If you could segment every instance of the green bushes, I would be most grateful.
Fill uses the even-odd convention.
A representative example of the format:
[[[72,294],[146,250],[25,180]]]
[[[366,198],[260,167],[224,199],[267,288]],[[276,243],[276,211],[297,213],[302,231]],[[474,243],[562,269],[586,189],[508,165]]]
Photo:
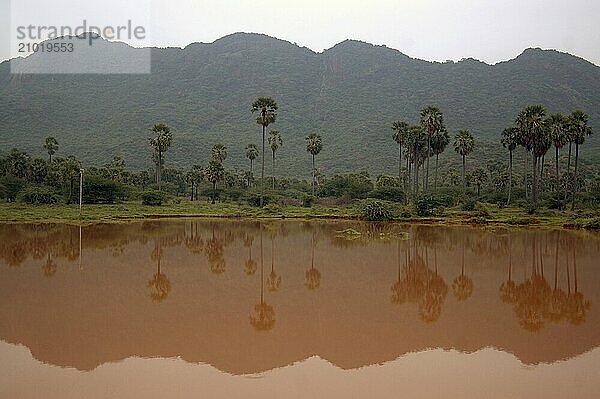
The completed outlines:
[[[419,198],[418,198],[415,204],[416,212],[418,216],[423,217],[431,216],[435,210],[443,208],[450,205],[452,200],[450,197],[443,196],[437,195],[425,195]]]
[[[462,203],[461,206],[461,210],[465,211],[466,212],[470,212],[475,210],[477,203],[477,201],[473,198],[465,198]]]
[[[29,204],[54,204],[59,202],[59,198],[51,188],[44,186],[32,186],[25,189],[20,195],[20,200]]]
[[[166,194],[163,192],[155,190],[146,190],[141,195],[143,205],[155,206],[159,206],[166,201]]]
[[[17,199],[18,195],[25,186],[25,182],[23,179],[11,176],[6,176],[0,179],[0,185],[2,188],[2,194],[3,198],[9,202],[13,202]]]
[[[393,214],[391,208],[385,203],[381,201],[375,200],[368,200],[363,206],[361,214],[363,219],[370,221],[387,221],[393,219]]]
[[[324,197],[344,197],[350,199],[361,199],[366,198],[373,189],[373,184],[368,174],[363,172],[358,174],[336,175],[326,181],[319,191],[319,196]]]
[[[116,181],[98,176],[90,176],[85,178],[83,186],[83,201],[88,204],[92,204],[103,203],[108,204],[113,203],[118,199],[126,199],[127,191],[124,185]]]
[[[384,187],[379,187],[370,193],[368,197],[382,200],[396,202],[404,202],[406,198],[404,191],[400,187],[386,186],[382,186]]]

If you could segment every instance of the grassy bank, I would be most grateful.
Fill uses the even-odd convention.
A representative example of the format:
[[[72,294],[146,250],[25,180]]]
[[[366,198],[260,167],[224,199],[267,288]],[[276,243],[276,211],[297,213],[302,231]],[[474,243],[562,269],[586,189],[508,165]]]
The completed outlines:
[[[51,205],[30,205],[22,203],[0,203],[0,221],[29,223],[48,222],[80,223],[87,224],[99,222],[116,222],[133,219],[156,218],[205,217],[272,218],[361,219],[362,207],[360,203],[348,205],[327,206],[319,205],[309,207],[270,205],[263,208],[253,207],[246,204],[230,202],[213,204],[199,201],[193,202],[184,200],[158,206],[143,205],[139,202],[128,202],[111,205],[85,205],[81,216],[78,206],[61,204]],[[420,223],[491,225],[498,224],[516,226],[531,226],[561,228],[584,228],[593,230],[600,228],[600,218],[597,212],[575,213],[566,211],[542,210],[530,215],[521,208],[502,208],[489,204],[481,204],[477,210],[468,212],[457,208],[446,208],[441,215],[418,217],[409,207],[393,204],[395,220]]]

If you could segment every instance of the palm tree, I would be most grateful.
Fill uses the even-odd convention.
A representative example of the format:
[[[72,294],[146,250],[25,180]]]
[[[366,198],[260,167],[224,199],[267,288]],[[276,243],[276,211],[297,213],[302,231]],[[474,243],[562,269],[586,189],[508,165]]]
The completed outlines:
[[[323,147],[322,139],[320,135],[316,133],[312,133],[306,137],[306,146],[307,152],[312,155],[312,171],[313,169],[312,176],[313,180],[312,185],[313,196],[315,192],[316,179],[315,156],[319,154]]]
[[[52,156],[57,152],[59,148],[59,144],[57,140],[54,137],[50,136],[51,137],[47,137],[45,141],[44,148],[47,152],[49,156],[49,163],[52,163]]]
[[[161,179],[163,160],[163,154],[169,149],[172,144],[173,138],[172,132],[170,127],[165,124],[161,123],[154,126],[149,130],[155,134],[155,136],[149,139],[149,143],[153,148],[156,155],[156,181],[160,190]]]
[[[261,187],[260,206],[262,207],[264,203],[264,180],[265,158],[265,134],[268,126],[276,121],[278,105],[272,97],[259,97],[253,102],[251,110],[252,113],[256,112],[260,113],[256,120],[257,123],[262,126],[262,144]]]
[[[431,145],[431,141],[434,134],[441,131],[445,129],[443,119],[443,115],[437,107],[429,106],[421,110],[421,118],[420,122],[427,134],[427,160],[426,171],[425,190],[428,190],[429,174],[429,162]]]
[[[469,130],[464,129],[459,131],[455,137],[454,144],[454,148],[457,153],[462,156],[462,175],[463,189],[467,188],[466,187],[466,157],[474,150],[475,144],[474,138]]]
[[[275,190],[275,177],[274,173],[275,165],[275,160],[276,152],[283,144],[280,132],[276,130],[273,130],[269,132],[268,142],[272,152],[272,189]]]
[[[217,195],[216,189],[217,183],[223,180],[225,173],[223,166],[221,163],[213,159],[209,163],[208,167],[205,170],[205,176],[208,181],[213,184],[213,189],[212,204],[215,204],[216,195]]]
[[[426,134],[422,127],[418,125],[410,125],[407,136],[407,154],[410,161],[409,166],[409,177],[411,173],[410,168],[411,166],[414,170],[414,195],[418,194],[419,187],[418,182],[418,173],[421,162],[424,158],[424,152],[426,151],[427,139]]]
[[[250,173],[253,173],[253,161],[258,157],[259,153],[256,145],[254,144],[248,144],[246,147],[246,156],[250,161]]]
[[[398,144],[398,178],[402,180],[402,148],[406,141],[410,124],[403,120],[399,120],[392,123],[392,129],[394,132],[392,137],[394,141]]]
[[[529,151],[532,153],[533,163],[532,162],[533,172],[532,197],[534,209],[537,205],[538,193],[538,161],[545,153],[549,147],[548,143],[549,137],[547,126],[544,119],[546,115],[546,111],[542,105],[530,105],[520,112],[516,120],[516,124],[519,130],[519,136],[521,144]]]
[[[438,176],[438,169],[439,155],[443,153],[450,142],[450,137],[448,132],[445,127],[440,131],[436,132],[431,138],[431,148],[436,157],[435,169],[434,188],[437,192]]]
[[[559,166],[559,152],[562,147],[568,142],[568,120],[563,114],[558,113],[550,115],[548,122],[550,131],[550,136],[553,144],[555,148],[555,166],[557,186],[560,179]]]
[[[81,166],[80,162],[73,156],[68,156],[60,165],[60,171],[61,177],[65,186],[68,186],[68,192],[67,203],[70,204],[72,200],[75,183],[76,179],[80,174]]]
[[[509,174],[508,195],[507,204],[510,204],[511,200],[512,188],[513,166],[513,153],[516,148],[518,144],[518,129],[515,127],[511,127],[503,130],[502,135],[501,142],[504,147],[509,150]]]
[[[477,194],[478,198],[480,195],[480,191],[482,183],[483,184],[487,181],[487,177],[488,177],[486,172],[483,168],[479,167],[472,172],[472,176],[473,182],[476,185],[477,189]]]
[[[572,211],[575,207],[575,197],[578,190],[578,182],[577,182],[579,150],[579,146],[585,142],[585,137],[592,135],[592,130],[588,123],[588,115],[584,112],[580,110],[576,110],[569,116],[569,129],[575,143],[575,156],[574,179],[574,184],[572,192]]]
[[[227,147],[221,144],[217,144],[212,147],[211,154],[211,158],[216,161],[222,164],[226,159],[227,157]]]

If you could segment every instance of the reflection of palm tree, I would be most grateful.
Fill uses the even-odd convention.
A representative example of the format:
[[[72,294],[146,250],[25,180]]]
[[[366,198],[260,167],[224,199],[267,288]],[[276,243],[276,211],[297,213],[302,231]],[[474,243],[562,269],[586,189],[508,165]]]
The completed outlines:
[[[254,275],[257,269],[257,265],[256,261],[253,260],[252,255],[252,248],[254,237],[250,235],[248,235],[244,237],[244,246],[248,247],[249,249],[249,258],[245,263],[245,273],[249,276],[250,276]]]
[[[462,251],[462,259],[461,274],[454,279],[452,286],[454,295],[459,301],[463,301],[467,299],[472,295],[473,289],[473,283],[472,279],[465,275],[465,249],[463,244]]]
[[[205,252],[207,256],[210,267],[211,272],[215,274],[221,274],[225,272],[225,261],[223,257],[224,247],[223,241],[215,235],[215,227],[213,224],[212,231],[212,238],[206,242],[205,248]]]
[[[311,247],[312,247],[311,252],[311,268],[305,272],[305,286],[312,290],[318,289],[320,287],[321,275],[319,270],[315,269],[314,264],[315,246],[316,248],[315,232],[313,231]]]
[[[398,280],[393,284],[392,289],[392,295],[391,299],[392,303],[397,304],[404,304],[407,299],[407,288],[405,280],[402,279],[401,267],[400,256],[400,239],[397,242],[397,253],[398,275]],[[405,269],[408,264],[408,252],[405,252]]]
[[[508,249],[509,257],[508,280],[502,283],[500,287],[500,295],[503,302],[513,304],[516,300],[516,286],[512,278],[512,251],[511,246],[509,240],[509,247]]]
[[[281,276],[278,275],[274,270],[274,240],[272,236],[271,238],[271,271],[267,280],[267,284],[269,291],[273,292],[278,290],[280,286],[281,282]]]
[[[52,259],[50,254],[48,251],[47,259],[42,268],[43,272],[46,277],[50,277],[54,276],[57,270],[57,266],[53,259]]]
[[[157,271],[147,285],[150,290],[150,296],[154,302],[161,302],[167,298],[171,289],[170,281],[165,274],[161,272],[161,260],[162,256],[160,243],[156,242],[155,244],[155,248],[152,254],[152,258],[157,261]]]
[[[435,271],[431,271],[422,257],[417,255],[411,258],[410,249],[405,252],[405,262],[404,271],[400,267],[400,245],[398,242],[398,280],[392,287],[392,303],[399,304],[410,303],[417,304],[420,318],[426,322],[434,322],[440,317],[443,304],[447,295],[448,288],[446,283],[443,278],[437,274],[437,252],[435,257],[436,261]]]
[[[573,266],[574,288],[574,292],[571,294],[569,286],[569,294],[566,301],[567,315],[568,319],[571,324],[578,325],[585,322],[586,315],[586,311],[590,309],[592,303],[588,300],[585,300],[584,296],[578,291],[577,265],[575,252],[575,248],[573,245]]]
[[[275,315],[274,308],[266,303],[264,300],[264,264],[263,251],[262,228],[261,226],[260,239],[260,278],[261,283],[260,294],[260,303],[254,306],[254,314],[250,316],[250,324],[258,331],[267,331],[273,328],[275,321]]]

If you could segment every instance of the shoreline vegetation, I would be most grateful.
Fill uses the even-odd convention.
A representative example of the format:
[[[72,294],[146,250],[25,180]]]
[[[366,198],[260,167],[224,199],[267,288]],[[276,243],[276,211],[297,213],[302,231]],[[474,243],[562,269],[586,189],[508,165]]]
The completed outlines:
[[[22,203],[0,203],[0,223],[24,223],[28,224],[59,223],[83,225],[106,223],[117,223],[141,220],[194,218],[215,219],[248,219],[252,220],[289,219],[355,221],[364,221],[362,203],[335,206],[315,205],[309,208],[290,205],[278,206],[253,207],[243,203],[225,202],[214,205],[207,202],[176,201],[158,206],[145,205],[134,201],[115,204],[101,204],[85,205],[81,214],[78,205],[59,204],[45,205],[34,205]],[[446,225],[460,225],[480,227],[491,226],[579,229],[600,231],[600,217],[592,211],[588,213],[548,210],[530,214],[521,208],[502,208],[489,204],[478,204],[477,209],[470,211],[465,211],[459,208],[446,209],[442,215],[419,216],[411,213],[406,206],[398,205],[392,209],[393,214],[391,218],[377,223],[400,223]]]
[[[371,176],[357,164],[357,171],[327,176],[321,168],[321,160],[328,144],[317,131],[305,136],[306,162],[312,166],[310,175],[301,179],[289,176],[290,170],[279,170],[277,160],[281,148],[286,145],[285,134],[271,127],[279,120],[277,101],[270,97],[259,97],[250,105],[249,120],[255,119],[259,143],[241,144],[231,149],[220,143],[212,145],[210,160],[184,168],[165,165],[176,135],[170,125],[159,123],[150,128],[147,149],[154,168],[135,172],[127,170],[125,160],[116,154],[110,163],[99,167],[85,165],[75,156],[57,157],[60,147],[57,139],[51,136],[41,146],[47,153],[49,158],[33,158],[16,148],[5,155],[0,154],[0,196],[7,202],[0,205],[0,221],[27,222],[68,222],[87,223],[155,218],[285,218],[362,220],[374,222],[394,222],[440,224],[530,226],[600,230],[600,174],[580,166],[580,150],[592,132],[586,112],[577,109],[568,115],[550,114],[542,105],[529,105],[520,112],[511,126],[498,133],[497,148],[504,148],[504,159],[475,163],[470,159],[478,149],[478,141],[468,128],[452,134],[447,129],[442,111],[433,105],[424,107],[417,122],[400,119],[390,123],[385,135],[390,146],[397,151],[397,161],[387,166],[394,175]],[[249,162],[248,169],[230,169],[226,162],[231,151],[244,151]],[[448,151],[463,165],[459,171],[439,163],[439,156]],[[520,153],[519,168],[514,162],[515,153]]]

